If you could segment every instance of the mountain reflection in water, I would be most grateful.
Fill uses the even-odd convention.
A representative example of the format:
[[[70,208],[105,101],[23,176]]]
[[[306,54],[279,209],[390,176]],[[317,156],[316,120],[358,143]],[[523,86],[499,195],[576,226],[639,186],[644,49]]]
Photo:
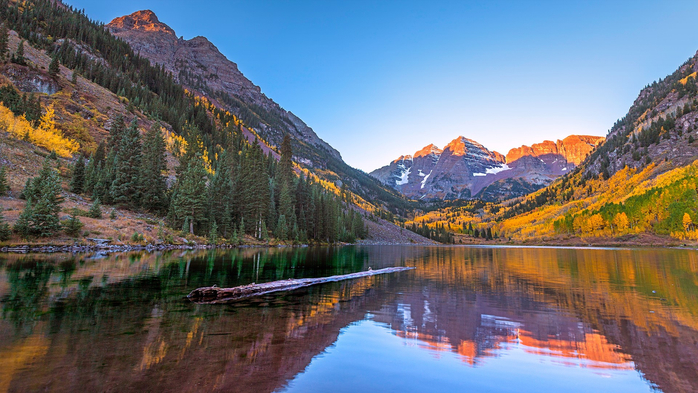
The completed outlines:
[[[437,371],[409,374],[437,390],[472,387],[490,377],[485,372],[492,368],[502,375],[501,381],[488,381],[494,390],[517,390],[506,378],[516,371],[500,363],[517,361],[527,375],[536,376],[537,391],[549,389],[571,372],[589,372],[609,378],[574,388],[610,388],[614,378],[625,378],[636,386],[670,392],[698,392],[698,254],[689,250],[614,250],[593,249],[363,246],[359,247],[284,249],[252,249],[200,252],[133,253],[94,258],[88,255],[0,255],[0,391],[233,391],[318,390],[329,383],[351,390],[353,382],[342,377],[353,369],[331,365],[352,363],[346,348],[371,354],[362,366],[374,387],[393,389],[405,368],[386,369],[393,352],[382,332],[389,332],[408,351],[413,366],[429,366],[415,354],[429,353]],[[415,271],[328,284],[254,298],[220,306],[196,305],[183,298],[192,289],[206,285],[231,286],[289,278],[320,277],[369,269],[393,266],[416,266]],[[457,359],[458,368],[448,368],[449,375],[439,375],[438,365],[446,366],[447,359]],[[317,384],[328,369],[337,378]]]

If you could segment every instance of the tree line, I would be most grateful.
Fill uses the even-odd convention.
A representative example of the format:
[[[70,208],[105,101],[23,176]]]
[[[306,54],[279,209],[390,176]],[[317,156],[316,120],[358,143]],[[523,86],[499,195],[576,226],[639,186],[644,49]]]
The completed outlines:
[[[169,180],[166,159],[166,144],[160,124],[155,122],[142,137],[135,118],[128,126],[121,115],[113,119],[108,143],[101,143],[89,158],[79,156],[72,171],[71,191],[94,198],[93,210],[100,211],[98,207],[102,203],[128,209],[145,211],[164,217],[169,225],[186,233],[209,237],[215,242],[225,239],[236,244],[247,234],[263,241],[273,237],[283,241],[300,242],[316,241],[327,242],[352,242],[368,234],[361,214],[309,176],[297,175],[292,159],[293,153],[289,136],[284,137],[278,162],[271,152],[265,155],[259,143],[248,143],[239,127],[227,149],[221,151],[210,163],[194,128],[188,132],[194,137],[185,142],[174,178]],[[51,237],[62,229],[75,231],[76,222],[60,223],[58,217],[62,200],[59,176],[47,159],[39,176],[27,181],[21,196],[27,200],[26,207],[14,229],[23,237]]]

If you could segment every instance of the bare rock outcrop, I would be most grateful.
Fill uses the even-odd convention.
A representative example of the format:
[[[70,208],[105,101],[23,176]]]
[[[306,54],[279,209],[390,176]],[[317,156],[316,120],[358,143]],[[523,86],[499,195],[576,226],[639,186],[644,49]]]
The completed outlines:
[[[199,36],[188,40],[178,37],[173,29],[159,20],[155,13],[149,10],[144,10],[114,19],[106,26],[112,34],[129,43],[136,53],[163,67],[172,74],[177,81],[195,93],[211,99],[214,103],[234,113],[241,109],[235,106],[242,104],[247,109],[266,119],[273,118],[279,121],[264,120],[256,124],[248,124],[263,138],[276,146],[280,145],[284,133],[289,133],[300,142],[316,149],[318,153],[309,158],[312,165],[323,167],[324,163],[318,158],[326,154],[341,159],[340,153],[324,141],[298,117],[282,108],[275,102],[269,98],[239,70],[237,64],[229,60],[207,38]]]

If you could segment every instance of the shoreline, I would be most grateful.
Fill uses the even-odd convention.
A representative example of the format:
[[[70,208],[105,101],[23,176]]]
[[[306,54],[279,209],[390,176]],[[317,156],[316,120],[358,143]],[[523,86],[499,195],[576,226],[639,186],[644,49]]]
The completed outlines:
[[[637,249],[647,248],[662,249],[698,249],[698,244],[646,244],[631,242],[554,242],[549,241],[533,242],[486,242],[462,244],[420,243],[403,243],[372,241],[368,242],[325,244],[243,244],[239,245],[221,244],[217,245],[199,244],[156,244],[136,245],[132,244],[112,245],[97,244],[93,245],[38,244],[25,244],[9,245],[0,247],[0,253],[15,254],[27,254],[31,253],[42,254],[65,253],[114,253],[140,251],[154,252],[159,251],[184,250],[197,250],[261,248],[296,248],[319,247],[368,246],[403,246],[444,247],[543,247],[592,249],[597,248],[614,248]]]

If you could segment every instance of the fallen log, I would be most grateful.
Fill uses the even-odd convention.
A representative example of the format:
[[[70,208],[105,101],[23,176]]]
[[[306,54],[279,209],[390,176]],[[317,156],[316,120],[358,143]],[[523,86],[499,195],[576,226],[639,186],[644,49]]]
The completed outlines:
[[[214,286],[198,288],[192,291],[187,296],[191,301],[202,304],[211,304],[228,302],[254,296],[258,296],[279,291],[287,291],[318,284],[359,278],[382,274],[392,273],[415,269],[414,267],[391,267],[375,270],[370,270],[348,274],[317,278],[295,279],[282,280],[258,284],[254,283],[246,285],[230,288],[222,288]]]

